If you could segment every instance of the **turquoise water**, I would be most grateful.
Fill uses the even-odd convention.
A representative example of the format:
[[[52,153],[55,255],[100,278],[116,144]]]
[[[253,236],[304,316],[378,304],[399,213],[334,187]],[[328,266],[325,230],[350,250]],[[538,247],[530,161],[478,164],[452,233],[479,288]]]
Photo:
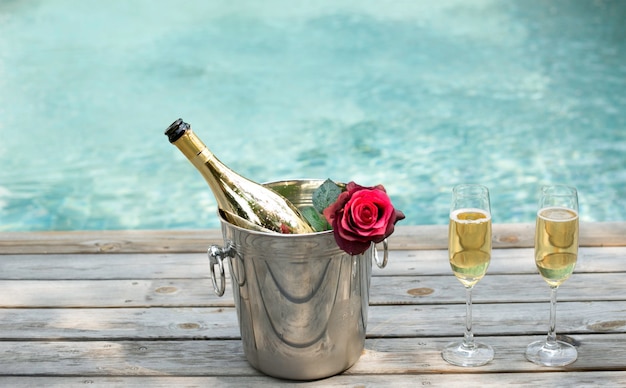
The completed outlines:
[[[566,183],[579,188],[582,221],[626,221],[626,1],[497,1],[318,1],[306,4],[283,1],[79,1],[61,0],[0,2],[0,231],[114,229],[217,228],[215,201],[202,178],[162,133],[175,118],[184,117],[220,159],[252,180],[267,181],[296,178],[330,178],[367,185],[384,184],[397,207],[406,213],[405,225],[446,223],[452,185],[463,182],[483,183],[490,188],[494,223],[533,221],[539,185],[546,183]]]

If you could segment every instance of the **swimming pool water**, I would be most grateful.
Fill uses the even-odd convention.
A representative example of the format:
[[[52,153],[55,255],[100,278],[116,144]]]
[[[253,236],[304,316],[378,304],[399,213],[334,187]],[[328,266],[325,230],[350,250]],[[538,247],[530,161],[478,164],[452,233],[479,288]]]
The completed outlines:
[[[0,231],[110,229],[217,228],[214,199],[202,178],[162,133],[177,117],[183,117],[221,160],[254,181],[325,177],[368,185],[384,183],[395,205],[408,215],[403,225],[447,223],[451,187],[462,182],[483,183],[491,189],[493,220],[497,223],[534,221],[538,187],[545,183],[566,183],[579,188],[582,221],[626,221],[626,22],[626,2],[573,0],[539,1],[320,1],[305,4],[282,1],[128,1],[87,2],[60,0],[22,2],[0,1]]]

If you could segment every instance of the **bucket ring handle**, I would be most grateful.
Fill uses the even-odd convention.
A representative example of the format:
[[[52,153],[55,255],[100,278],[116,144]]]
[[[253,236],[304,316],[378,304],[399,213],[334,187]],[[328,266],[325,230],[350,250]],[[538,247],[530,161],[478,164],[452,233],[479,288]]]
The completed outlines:
[[[221,297],[225,293],[226,283],[224,265],[224,260],[229,257],[232,257],[233,248],[230,244],[226,248],[222,248],[216,245],[211,245],[207,252],[209,259],[211,277],[215,294]],[[219,286],[216,277],[216,265],[218,269],[220,279]]]
[[[374,258],[376,263],[378,267],[382,269],[385,268],[388,262],[388,242],[386,238],[382,241],[383,245],[383,252],[384,250],[382,262],[380,259],[375,244],[374,245]]]

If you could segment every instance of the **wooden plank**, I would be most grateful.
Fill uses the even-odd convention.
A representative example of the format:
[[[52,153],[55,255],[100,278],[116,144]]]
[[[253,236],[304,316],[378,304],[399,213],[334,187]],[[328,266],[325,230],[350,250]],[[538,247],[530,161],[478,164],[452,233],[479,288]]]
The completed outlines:
[[[59,339],[76,340],[131,339],[239,339],[240,335],[236,312],[233,307],[182,307],[154,308],[78,309],[35,308],[15,309],[0,309],[0,340],[54,340]],[[382,305],[369,307],[367,334],[369,338],[402,337],[462,336],[465,316],[465,304],[429,305]],[[474,304],[474,327],[477,336],[492,335],[545,334],[548,328],[549,302],[539,303]],[[626,301],[609,301],[605,302],[562,302],[558,304],[557,331],[563,334],[596,333],[626,333]]]
[[[451,275],[447,250],[441,249],[439,250],[425,250],[393,251],[389,252],[389,260],[386,268],[380,269],[374,266],[373,276],[416,275]],[[623,272],[626,259],[626,246],[621,247],[581,247],[576,267],[574,273],[607,272]],[[534,248],[514,248],[510,249],[493,249],[492,257],[487,276],[494,274],[506,274],[515,273],[538,274],[534,261]]]
[[[68,280],[77,279],[92,280],[125,279],[133,280],[142,279],[175,278],[205,279],[210,276],[207,253],[174,254],[162,253],[153,254],[119,253],[117,254],[48,254],[0,255],[0,279],[11,280],[40,280],[49,279]],[[413,250],[389,252],[389,260],[386,268],[380,269],[374,265],[372,276],[416,275],[452,275],[448,262],[447,250],[439,250]],[[579,257],[575,273],[596,272],[623,272],[626,259],[626,246],[622,247],[582,247],[579,251]],[[511,249],[494,249],[488,274],[522,273],[535,274],[534,255],[532,248],[513,248]]]
[[[423,225],[421,226],[399,226],[391,237],[390,244],[391,249],[406,250],[435,249],[447,249],[447,225]],[[598,222],[590,223],[582,222],[580,226],[580,246],[626,246],[626,222]],[[494,223],[493,228],[493,248],[528,248],[534,246],[534,223],[524,223],[506,224]]]
[[[597,246],[601,247],[610,246],[626,246],[626,222],[601,222],[595,223],[585,222],[581,222],[580,227],[580,246]]]
[[[79,253],[173,253],[205,252],[211,244],[224,244],[220,229],[209,229],[207,230],[134,230],[112,231],[70,231],[36,232],[0,232],[0,254],[29,254],[38,253],[42,254]]]
[[[90,280],[126,279],[132,280],[143,279],[177,278],[201,279],[210,277],[209,259],[206,253],[176,254],[161,253],[153,254],[129,253],[119,253],[117,254],[42,254],[0,255],[0,279],[12,280],[44,280],[48,279],[67,280],[73,280],[77,279]]]
[[[430,305],[388,306],[370,306],[367,330],[368,337],[400,337],[454,335],[462,336],[465,325],[465,304],[447,305]],[[513,336],[521,333],[544,335],[548,331],[549,309],[549,301],[540,303],[473,304],[473,315],[474,331],[477,336],[492,335]],[[626,333],[626,318],[623,313],[626,307],[625,301],[611,302],[558,302],[557,313],[557,333],[563,334],[590,333]]]
[[[46,342],[30,341],[1,341],[0,346],[0,361],[3,375],[114,376],[261,376],[260,372],[250,367],[243,353],[241,341],[103,341],[73,342],[59,341]],[[449,342],[458,338],[422,338],[374,339],[366,340],[365,349],[359,361],[351,368],[344,372],[344,376],[437,374],[493,373],[514,372],[533,372],[626,371],[626,350],[623,346],[624,335],[606,334],[602,335],[582,334],[570,337],[577,345],[579,356],[577,361],[569,366],[554,368],[541,367],[527,361],[524,356],[524,350],[527,344],[538,338],[534,336],[486,337],[481,339],[495,347],[496,357],[492,362],[482,367],[470,370],[449,365],[440,356],[441,349]]]
[[[69,253],[110,253],[114,252],[139,253],[180,253],[203,252],[212,244],[223,244],[221,231],[216,229],[207,230],[161,230],[89,231],[35,232],[0,232],[0,254]],[[442,249],[447,247],[447,225],[399,226],[389,240],[391,249],[400,250]],[[596,223],[581,223],[580,246],[626,246],[626,222],[600,222]],[[528,222],[517,224],[494,224],[493,228],[494,248],[509,248],[532,247],[534,226]]]
[[[335,388],[348,386],[385,388],[412,387],[426,386],[431,387],[452,387],[461,386],[498,387],[513,385],[517,387],[573,387],[602,385],[615,387],[626,386],[626,371],[604,371],[566,372],[552,371],[548,373],[519,372],[515,373],[487,373],[483,374],[470,370],[464,373],[395,375],[387,374],[369,374],[365,375],[343,374],[320,380],[299,382],[279,380],[268,376],[104,376],[2,376],[2,382],[4,386],[15,388],[47,387],[82,387],[86,385],[90,387],[168,388],[175,387],[260,387],[293,386],[302,388],[315,387]]]
[[[158,279],[87,280],[0,280],[0,308],[52,308],[75,307],[96,308],[129,307],[215,307],[234,306],[231,280],[227,278],[226,291],[223,297],[216,296],[210,279],[164,278]],[[451,273],[437,276],[373,276],[370,286],[370,304],[440,304],[463,303],[465,296],[464,288]],[[539,302],[547,300],[549,293],[548,287],[538,274],[501,275],[489,274],[474,288],[474,303],[504,303]],[[623,273],[576,273],[559,289],[559,301],[593,301],[626,300],[626,278]]]
[[[465,303],[465,291],[460,282],[452,275],[442,276],[400,276],[386,277],[378,276],[372,278],[370,288],[370,305],[436,304],[443,305],[453,303]],[[473,294],[473,303],[503,303],[544,302],[549,299],[549,287],[538,274],[502,275],[488,274],[474,287]],[[558,301],[626,301],[626,280],[623,273],[607,273],[603,274],[593,273],[575,273],[569,280],[560,287],[558,294]]]

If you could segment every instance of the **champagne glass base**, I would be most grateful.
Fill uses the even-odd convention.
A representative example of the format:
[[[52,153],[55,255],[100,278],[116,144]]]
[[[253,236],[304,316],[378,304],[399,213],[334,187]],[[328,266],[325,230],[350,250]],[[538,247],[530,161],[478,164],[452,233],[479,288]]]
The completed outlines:
[[[463,342],[455,342],[447,345],[442,352],[442,358],[449,363],[456,366],[471,367],[482,366],[493,360],[495,352],[491,346],[480,343],[474,343],[473,346],[468,346]]]
[[[562,341],[558,341],[553,345],[548,344],[546,341],[537,341],[528,345],[526,352],[526,358],[533,363],[544,366],[564,366],[573,363],[577,358],[577,349],[572,345]]]

